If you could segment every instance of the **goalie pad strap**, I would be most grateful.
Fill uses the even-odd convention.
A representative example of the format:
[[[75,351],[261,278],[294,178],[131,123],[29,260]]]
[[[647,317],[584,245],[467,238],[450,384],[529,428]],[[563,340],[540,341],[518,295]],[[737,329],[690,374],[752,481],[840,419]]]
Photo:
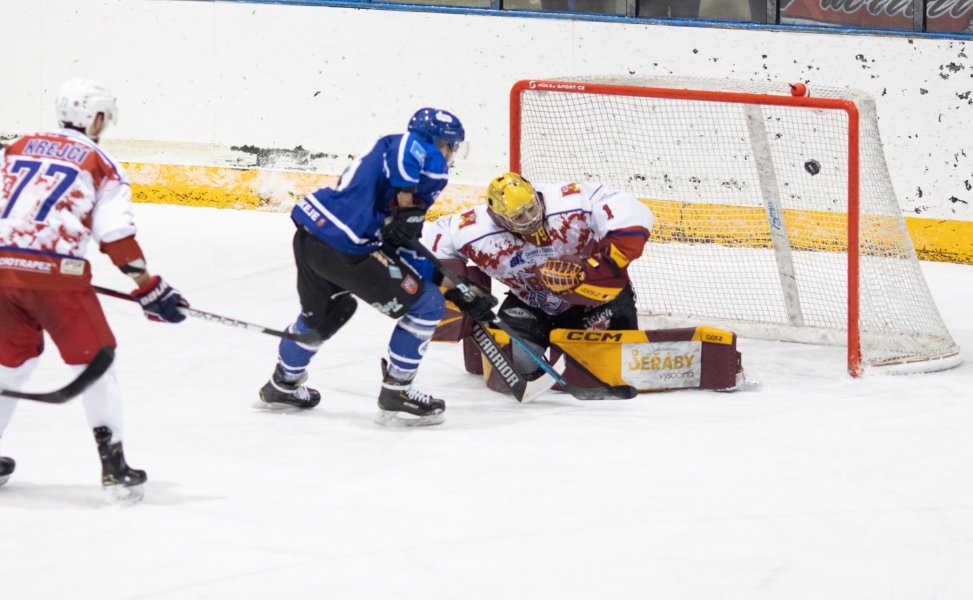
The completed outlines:
[[[595,285],[587,283],[583,283],[572,289],[576,294],[600,302],[607,302],[616,298],[623,288],[619,287],[608,287]]]

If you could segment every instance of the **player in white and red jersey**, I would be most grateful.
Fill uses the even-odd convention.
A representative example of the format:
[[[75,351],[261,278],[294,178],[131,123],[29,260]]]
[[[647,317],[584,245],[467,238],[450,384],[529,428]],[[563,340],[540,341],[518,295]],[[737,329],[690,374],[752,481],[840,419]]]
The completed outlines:
[[[635,296],[627,275],[627,265],[641,255],[654,223],[650,209],[628,193],[596,184],[575,182],[533,185],[516,173],[506,173],[492,180],[487,190],[487,204],[459,214],[442,217],[426,230],[422,241],[447,265],[461,271],[469,261],[510,289],[498,313],[538,355],[548,346],[550,331],[556,328],[597,329],[637,329]],[[513,357],[521,372],[531,373],[537,366],[515,347]],[[466,312],[472,312],[458,302],[460,297],[446,296]]]
[[[148,273],[142,250],[136,240],[129,179],[119,163],[97,145],[101,133],[117,118],[116,99],[104,86],[88,80],[71,79],[62,86],[56,104],[61,130],[18,138],[0,150],[0,384],[0,388],[17,391],[28,378],[44,348],[43,332],[47,331],[65,362],[80,373],[102,346],[115,346],[115,340],[90,283],[90,265],[84,257],[90,240],[139,286],[133,293],[150,319],[177,323],[185,318],[178,308],[189,304],[158,276]],[[140,497],[140,486],[146,479],[145,472],[127,467],[122,449],[122,416],[120,396],[113,367],[85,392],[83,402],[88,422],[93,429],[103,468],[102,482],[114,495]],[[9,422],[17,401],[0,396],[0,436]],[[10,458],[4,460],[6,475],[13,471],[14,462]],[[7,480],[0,471],[0,484]]]

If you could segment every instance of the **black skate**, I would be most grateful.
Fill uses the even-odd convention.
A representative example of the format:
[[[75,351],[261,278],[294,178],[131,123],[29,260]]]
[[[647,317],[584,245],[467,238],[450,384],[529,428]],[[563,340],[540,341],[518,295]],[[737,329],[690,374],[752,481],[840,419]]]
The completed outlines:
[[[144,496],[143,485],[148,479],[145,471],[130,468],[126,462],[121,442],[111,443],[112,430],[104,425],[93,429],[102,465],[102,485],[105,491],[106,500],[110,502],[123,501],[133,503],[141,501]]]
[[[284,370],[278,364],[271,378],[259,391],[260,400],[252,406],[256,408],[272,409],[294,407],[301,409],[312,409],[320,403],[321,395],[319,391],[304,385],[308,377],[306,372],[302,373],[296,381],[290,382],[284,381]]]
[[[386,360],[382,359],[383,380],[382,387],[378,400],[380,412],[376,420],[377,424],[400,426],[424,426],[440,424],[444,421],[445,402],[430,395],[414,389],[410,381],[404,380],[398,380],[389,374],[388,364]]]
[[[10,475],[14,472],[16,463],[12,458],[6,457],[0,457],[0,486],[4,485],[8,480]]]

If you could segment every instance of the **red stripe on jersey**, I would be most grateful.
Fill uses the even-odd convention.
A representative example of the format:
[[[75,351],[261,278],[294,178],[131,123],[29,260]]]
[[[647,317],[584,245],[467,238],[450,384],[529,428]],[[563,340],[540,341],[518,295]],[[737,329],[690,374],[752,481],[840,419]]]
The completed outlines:
[[[134,236],[130,236],[110,243],[105,243],[100,246],[100,251],[109,256],[115,266],[120,266],[125,265],[137,260],[144,259],[144,254]]]

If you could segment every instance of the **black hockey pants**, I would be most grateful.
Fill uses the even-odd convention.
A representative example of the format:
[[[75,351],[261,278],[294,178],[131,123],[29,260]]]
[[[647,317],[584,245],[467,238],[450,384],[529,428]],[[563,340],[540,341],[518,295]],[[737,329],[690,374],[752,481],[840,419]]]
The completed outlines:
[[[393,318],[402,317],[422,294],[424,281],[397,253],[377,251],[364,255],[351,255],[338,252],[299,226],[293,240],[293,246],[298,275],[297,287],[305,323],[327,339],[350,318],[355,309],[356,302],[349,294],[361,299],[383,313]]]

